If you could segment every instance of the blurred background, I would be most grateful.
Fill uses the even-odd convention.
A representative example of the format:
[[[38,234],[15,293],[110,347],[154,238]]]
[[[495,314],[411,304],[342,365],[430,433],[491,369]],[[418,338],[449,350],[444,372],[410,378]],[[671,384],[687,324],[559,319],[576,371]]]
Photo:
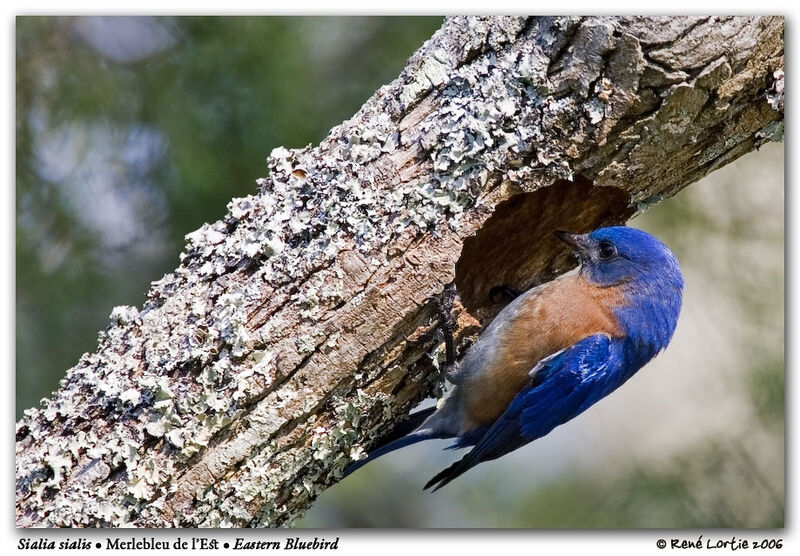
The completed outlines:
[[[97,332],[105,327],[112,307],[119,304],[141,305],[150,282],[177,266],[184,235],[223,216],[229,199],[256,192],[255,179],[265,174],[265,158],[274,146],[296,147],[318,143],[332,126],[351,116],[378,87],[396,77],[408,57],[441,25],[441,18],[391,17],[228,17],[224,18],[18,17],[16,23],[16,415],[49,394],[82,353],[95,350]],[[630,222],[659,236],[679,257],[686,282],[683,311],[671,346],[616,393],[550,435],[495,462],[483,464],[435,494],[420,491],[424,482],[460,455],[440,450],[447,442],[421,443],[380,459],[322,494],[298,527],[530,527],[557,528],[618,527],[782,527],[784,522],[784,217],[783,144],[770,144],[713,174]]]

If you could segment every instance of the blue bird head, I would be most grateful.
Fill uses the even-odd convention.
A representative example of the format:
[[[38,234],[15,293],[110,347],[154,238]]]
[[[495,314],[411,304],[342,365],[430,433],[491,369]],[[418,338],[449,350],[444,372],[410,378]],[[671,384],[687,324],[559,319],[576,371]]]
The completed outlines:
[[[623,226],[599,228],[588,234],[571,234],[564,232],[556,232],[557,236],[571,246],[579,257],[582,266],[580,271],[590,282],[602,287],[630,284],[635,286],[642,282],[656,282],[682,290],[683,282],[678,261],[668,248],[660,241],[644,231]]]
[[[580,273],[591,283],[601,287],[618,287],[624,294],[624,303],[614,311],[618,319],[628,335],[638,342],[651,346],[653,354],[664,348],[669,341],[675,328],[682,301],[683,279],[677,259],[663,243],[644,231],[623,226],[599,228],[589,234],[571,234],[564,232],[556,232],[557,236],[571,246],[581,261]]]

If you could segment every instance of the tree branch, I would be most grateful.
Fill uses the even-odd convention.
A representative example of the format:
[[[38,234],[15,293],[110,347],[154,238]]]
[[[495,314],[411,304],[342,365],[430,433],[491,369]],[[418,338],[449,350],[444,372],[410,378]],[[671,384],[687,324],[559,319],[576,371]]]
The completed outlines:
[[[289,524],[382,432],[440,385],[435,363],[441,351],[431,298],[454,280],[459,290],[457,337],[463,343],[500,309],[488,297],[490,287],[507,283],[522,289],[552,278],[573,264],[551,233],[555,228],[580,232],[626,219],[783,132],[783,19],[779,17],[543,17],[452,17],[410,60],[398,79],[383,87],[349,120],[334,128],[320,146],[294,150],[274,149],[260,194],[231,201],[225,218],[189,234],[179,268],[154,283],[143,308],[116,307],[95,353],[84,355],[40,408],[27,410],[17,426],[17,526],[276,526]]]

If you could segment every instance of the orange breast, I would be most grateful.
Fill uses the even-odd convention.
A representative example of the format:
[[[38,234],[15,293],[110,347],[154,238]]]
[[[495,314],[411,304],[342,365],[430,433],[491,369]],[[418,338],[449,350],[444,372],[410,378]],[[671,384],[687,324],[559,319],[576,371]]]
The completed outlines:
[[[488,367],[476,375],[475,380],[463,385],[464,407],[468,422],[463,424],[465,429],[493,423],[528,382],[530,370],[542,359],[591,335],[601,333],[619,337],[622,333],[611,311],[623,302],[622,292],[617,288],[601,288],[590,284],[578,274],[557,279],[527,296],[517,314],[504,329],[498,339],[499,345],[498,355],[490,362]]]

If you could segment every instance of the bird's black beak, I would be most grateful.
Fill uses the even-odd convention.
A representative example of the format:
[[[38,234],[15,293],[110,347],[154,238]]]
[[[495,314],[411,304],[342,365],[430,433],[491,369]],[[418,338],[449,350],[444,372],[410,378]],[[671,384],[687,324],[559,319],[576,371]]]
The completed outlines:
[[[572,247],[575,252],[584,253],[589,249],[590,243],[588,234],[573,234],[563,231],[555,231],[554,234],[560,239]]]

